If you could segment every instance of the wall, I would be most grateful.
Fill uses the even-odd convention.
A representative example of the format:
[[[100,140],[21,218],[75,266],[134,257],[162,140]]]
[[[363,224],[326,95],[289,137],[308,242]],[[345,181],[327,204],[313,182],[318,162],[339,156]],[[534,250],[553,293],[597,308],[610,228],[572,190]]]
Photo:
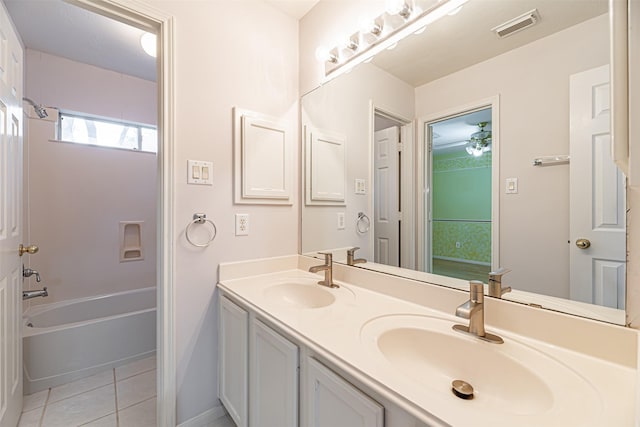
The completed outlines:
[[[469,156],[465,150],[450,153],[433,153],[433,182],[432,187],[433,221],[432,225],[433,237],[432,248],[434,257],[441,257],[447,259],[466,260],[491,265],[491,151],[479,157]],[[456,242],[460,242],[460,247],[456,247]]]
[[[511,269],[509,283],[521,290],[532,291],[565,298],[569,297],[569,174],[568,166],[537,168],[531,166],[533,158],[546,155],[569,153],[569,75],[608,63],[607,16],[603,15],[527,45],[427,84],[416,89],[416,113],[418,117],[426,116],[500,94],[500,188],[507,177],[517,177],[519,181],[519,194],[500,194],[500,264]],[[567,55],[584,47],[589,45],[589,55]]]
[[[173,218],[174,236],[168,236],[175,245],[174,273],[175,277],[175,327],[177,370],[177,417],[179,423],[192,418],[218,405],[217,392],[217,316],[215,290],[218,263],[296,253],[298,248],[298,197],[291,206],[233,205],[233,157],[232,110],[234,106],[282,118],[289,124],[288,131],[298,136],[298,22],[262,1],[220,1],[140,0],[136,3],[158,9],[174,18],[174,107],[175,115],[174,142],[174,187],[175,205]],[[216,223],[218,234],[214,242],[206,249],[190,246],[184,236],[184,231],[194,212],[203,212]],[[188,159],[213,161],[213,186],[186,185]],[[248,213],[250,217],[250,235],[234,237],[234,213]],[[296,173],[293,194],[297,195],[299,178]],[[126,0],[118,2],[131,6]]]
[[[31,109],[25,110],[29,115],[25,123],[25,199],[27,204],[25,240],[40,245],[38,256],[27,257],[31,267],[39,271],[43,279],[42,283],[36,283],[33,277],[27,281],[32,289],[48,286],[49,298],[29,300],[32,305],[110,293],[151,286],[156,284],[156,176],[157,162],[155,154],[54,142],[57,114],[56,108],[48,108],[48,119],[38,119]],[[63,109],[149,124],[156,124],[156,83],[28,49],[25,56],[26,81],[25,86],[26,96],[38,103]],[[119,221],[142,221],[142,242],[145,253],[144,260],[119,262]]]
[[[374,106],[408,119],[413,117],[413,87],[372,65],[364,64],[352,72],[329,82],[303,97],[301,118],[304,131],[308,134],[309,129],[319,129],[343,136],[346,140],[346,206],[330,206],[304,205],[302,211],[302,253],[338,248],[360,246],[357,256],[373,260],[370,233],[360,234],[355,230],[358,212],[363,212],[373,219],[374,215],[371,210],[372,184],[370,175],[373,155],[372,138],[373,121],[370,101]],[[355,178],[365,179],[367,195],[355,194]],[[346,221],[344,230],[337,230],[337,212],[344,212]]]

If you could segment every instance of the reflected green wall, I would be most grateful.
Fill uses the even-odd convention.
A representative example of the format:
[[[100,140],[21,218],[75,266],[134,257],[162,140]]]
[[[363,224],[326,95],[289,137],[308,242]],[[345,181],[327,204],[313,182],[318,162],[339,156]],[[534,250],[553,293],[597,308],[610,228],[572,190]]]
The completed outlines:
[[[480,157],[473,157],[463,151],[454,153],[440,154],[433,152],[433,183],[432,187],[433,219],[433,256],[454,259],[458,259],[491,264],[491,151]],[[460,242],[460,248],[456,248],[456,242]]]

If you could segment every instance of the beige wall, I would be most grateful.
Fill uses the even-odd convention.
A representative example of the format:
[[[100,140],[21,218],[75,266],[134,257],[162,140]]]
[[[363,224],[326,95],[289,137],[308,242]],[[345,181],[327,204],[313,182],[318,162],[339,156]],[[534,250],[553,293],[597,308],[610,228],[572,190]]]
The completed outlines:
[[[329,82],[312,92],[304,96],[302,104],[302,124],[308,134],[310,128],[336,133],[346,138],[346,206],[304,206],[302,210],[302,249],[304,253],[322,250],[359,246],[357,256],[372,260],[371,233],[359,234],[356,230],[357,213],[364,212],[373,220],[374,216],[371,208],[372,188],[371,176],[372,152],[372,136],[370,132],[373,127],[370,102],[376,107],[400,117],[411,119],[414,115],[414,91],[413,87],[373,65],[363,64],[358,69]],[[355,178],[365,179],[367,195],[355,195]],[[337,230],[337,212],[345,213],[346,222],[344,230]]]
[[[33,305],[117,292],[156,285],[156,158],[155,154],[51,142],[56,136],[57,109],[48,108],[49,117],[44,120],[37,118],[29,107],[25,123],[25,211],[26,219],[25,240],[39,245],[40,253],[25,260],[42,275],[43,281],[39,284],[32,278],[24,283],[32,289],[48,286],[49,298],[30,300],[28,304]],[[25,93],[36,102],[68,110],[155,125],[156,95],[155,83],[36,51],[27,49],[25,67],[26,72]],[[142,228],[143,260],[119,262],[119,221],[144,221]]]
[[[569,153],[569,76],[608,63],[608,15],[603,15],[422,86],[416,89],[416,117],[429,116],[493,96],[499,95],[500,121],[500,264],[513,270],[506,279],[508,284],[517,289],[565,298],[569,298],[569,165],[539,168],[531,166],[535,157]],[[519,194],[504,194],[505,178],[518,177]],[[581,50],[589,45],[589,54],[567,54]]]
[[[291,206],[257,206],[233,204],[232,107],[236,106],[284,119],[291,134],[298,135],[298,22],[262,1],[220,1],[140,0],[174,17],[174,51],[175,127],[174,131],[175,205],[173,220],[175,248],[175,323],[178,391],[177,406],[178,422],[182,422],[218,405],[217,394],[217,316],[215,294],[218,264],[222,262],[297,253],[298,246],[298,197]],[[203,212],[217,224],[218,236],[209,248],[203,249],[188,245],[183,232],[195,212]],[[186,185],[188,159],[213,161],[213,186]],[[234,213],[248,213],[250,217],[250,236],[234,237]],[[298,179],[296,173],[293,194],[298,194]]]

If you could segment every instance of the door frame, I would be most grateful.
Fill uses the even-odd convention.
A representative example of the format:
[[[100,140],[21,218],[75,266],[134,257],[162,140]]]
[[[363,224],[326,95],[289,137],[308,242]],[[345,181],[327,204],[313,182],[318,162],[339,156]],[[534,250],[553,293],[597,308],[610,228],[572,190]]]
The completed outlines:
[[[368,155],[369,177],[369,190],[368,211],[373,214],[375,208],[374,203],[374,193],[373,188],[374,172],[375,115],[381,115],[397,122],[400,127],[400,135],[402,143],[402,154],[399,166],[401,171],[399,179],[400,183],[401,212],[400,243],[400,267],[404,268],[415,269],[415,227],[414,214],[415,210],[414,201],[414,165],[413,161],[415,126],[414,120],[405,117],[377,104],[371,99],[369,105],[369,151]],[[373,257],[374,243],[374,231],[370,229],[369,238],[369,245]]]
[[[170,427],[176,426],[176,378],[174,286],[175,271],[174,204],[174,133],[175,129],[174,70],[174,18],[157,9],[133,0],[102,0],[65,0],[66,2],[132,26],[157,34],[158,51],[157,60],[158,132],[158,175],[157,214],[158,218],[157,235],[158,239],[157,260],[157,318],[156,322],[157,350],[157,426]]]
[[[431,223],[425,215],[432,210],[430,189],[426,185],[426,177],[432,173],[432,157],[427,151],[428,137],[425,131],[426,125],[453,117],[463,115],[470,112],[488,108],[492,108],[492,207],[491,218],[492,222],[491,265],[492,271],[500,267],[499,223],[500,201],[500,171],[499,164],[500,152],[499,95],[490,97],[421,117],[417,122],[417,131],[418,143],[415,157],[416,179],[416,198],[417,202],[416,211],[416,268],[420,271],[426,271],[425,257],[432,253],[431,242]],[[429,248],[425,249],[427,243]]]

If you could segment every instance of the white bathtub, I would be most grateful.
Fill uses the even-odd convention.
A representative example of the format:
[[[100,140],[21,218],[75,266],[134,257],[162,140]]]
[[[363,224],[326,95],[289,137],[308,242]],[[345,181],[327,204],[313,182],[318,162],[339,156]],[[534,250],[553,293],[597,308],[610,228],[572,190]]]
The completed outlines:
[[[95,374],[103,370],[121,365],[154,354],[156,349],[156,287],[151,287],[131,291],[36,306],[25,311],[23,325],[24,393],[29,394]]]

